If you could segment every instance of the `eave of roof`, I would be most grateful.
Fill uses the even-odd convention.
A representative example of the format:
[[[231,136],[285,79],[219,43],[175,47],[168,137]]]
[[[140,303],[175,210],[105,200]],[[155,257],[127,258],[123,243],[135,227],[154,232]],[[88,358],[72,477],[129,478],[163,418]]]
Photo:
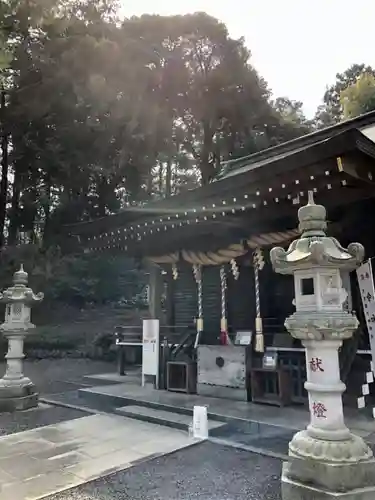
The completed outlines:
[[[262,182],[267,182],[269,177],[287,173],[292,170],[316,163],[330,157],[343,154],[349,151],[358,150],[375,159],[375,144],[357,129],[349,128],[338,133],[319,140],[303,146],[268,156],[260,157],[256,155],[257,161],[249,162],[236,171],[221,180],[170,198],[151,202],[142,207],[132,207],[116,214],[86,222],[65,226],[65,232],[78,235],[104,231],[114,228],[121,227],[160,216],[166,216],[170,213],[178,211],[181,215],[205,204],[208,200],[212,201],[224,197],[235,189],[242,190]],[[375,111],[372,117],[375,121]]]
[[[276,156],[284,154],[296,149],[302,149],[310,145],[324,140],[334,135],[339,134],[348,130],[359,129],[371,124],[375,123],[375,110],[357,117],[349,120],[342,121],[338,124],[322,129],[264,150],[250,155],[223,163],[221,172],[215,177],[215,182],[226,179],[228,177],[234,175],[244,167],[260,161],[265,158],[269,159]]]

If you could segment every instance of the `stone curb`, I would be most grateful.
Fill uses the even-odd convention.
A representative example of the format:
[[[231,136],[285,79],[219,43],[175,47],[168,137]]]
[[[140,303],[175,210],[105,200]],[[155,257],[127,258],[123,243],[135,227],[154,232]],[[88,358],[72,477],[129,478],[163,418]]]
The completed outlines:
[[[240,443],[219,438],[209,437],[207,440],[215,444],[223,445],[257,454],[272,458],[278,459],[283,461],[288,459],[288,455],[271,451],[264,448],[258,447],[253,446]]]

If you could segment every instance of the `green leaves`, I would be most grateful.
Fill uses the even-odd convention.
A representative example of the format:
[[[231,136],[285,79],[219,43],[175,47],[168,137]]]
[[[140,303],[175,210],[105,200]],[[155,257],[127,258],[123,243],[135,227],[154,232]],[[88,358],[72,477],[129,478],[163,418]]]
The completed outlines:
[[[366,87],[366,78],[375,76],[375,72],[371,67],[364,64],[354,64],[345,71],[336,75],[336,82],[327,89],[324,95],[324,104],[318,108],[315,118],[316,125],[319,129],[328,126],[333,125],[350,116],[355,116],[362,113],[367,109],[369,110],[374,109],[370,103],[367,107],[364,103],[356,105],[353,100],[360,100],[360,93],[356,87],[357,82],[361,81],[363,77],[365,78],[363,88]],[[344,102],[352,102],[355,107],[346,106],[346,112],[344,108]],[[352,88],[351,92],[346,90]]]
[[[32,240],[42,241],[44,246],[53,245],[61,225],[103,216],[118,211],[128,203],[140,203],[155,197],[163,197],[210,181],[217,173],[221,162],[237,155],[253,152],[304,132],[309,128],[299,108],[291,102],[288,113],[269,102],[270,93],[266,83],[251,65],[250,54],[242,39],[232,40],[225,25],[207,14],[198,13],[181,16],[145,16],[125,20],[121,26],[115,18],[117,2],[110,1],[66,0],[21,1],[9,0],[3,18],[7,27],[6,38],[12,48],[13,57],[9,67],[8,124],[12,149],[9,163],[14,175],[9,211],[9,243],[16,243],[20,231]]]
[[[373,73],[363,73],[358,78],[356,82],[349,86],[340,93],[340,103],[343,110],[343,114],[346,119],[353,118],[361,114],[371,111],[375,109],[375,77]]]

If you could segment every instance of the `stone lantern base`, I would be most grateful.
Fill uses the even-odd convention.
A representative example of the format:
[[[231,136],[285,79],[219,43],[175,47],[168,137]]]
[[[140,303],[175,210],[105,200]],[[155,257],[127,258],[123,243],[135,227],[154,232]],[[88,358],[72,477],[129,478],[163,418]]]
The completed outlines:
[[[38,394],[34,385],[26,376],[21,380],[13,381],[2,379],[0,381],[0,412],[11,412],[30,409],[38,406]]]
[[[284,462],[282,472],[282,500],[328,500],[332,499],[359,500],[375,500],[375,461],[371,451],[361,438],[351,434],[347,440],[341,442],[312,440],[308,436],[305,430],[295,436],[295,442],[300,444],[305,440],[306,445],[303,451],[304,456],[300,456],[289,449],[289,462]],[[315,456],[319,450],[320,457]]]

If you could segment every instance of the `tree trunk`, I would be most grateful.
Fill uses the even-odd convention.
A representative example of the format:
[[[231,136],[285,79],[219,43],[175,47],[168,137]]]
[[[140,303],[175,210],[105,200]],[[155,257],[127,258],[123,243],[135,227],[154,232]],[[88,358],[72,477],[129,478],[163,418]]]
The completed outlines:
[[[203,123],[203,142],[200,157],[199,166],[202,178],[202,184],[205,185],[209,183],[212,179],[214,175],[215,169],[213,164],[209,160],[210,154],[212,150],[213,133],[208,123]]]
[[[19,168],[15,170],[13,185],[13,190],[11,204],[11,208],[9,228],[9,234],[8,241],[9,245],[13,245],[17,243],[20,216],[19,209],[19,204],[21,191],[21,187],[22,175]]]
[[[152,168],[151,168],[147,175],[146,182],[146,186],[147,196],[150,197],[151,197],[153,189],[153,181]]]
[[[1,114],[0,118],[1,122],[1,148],[2,152],[1,167],[0,198],[0,250],[4,244],[4,233],[6,214],[6,210],[8,187],[8,175],[9,171],[8,156],[8,135],[6,121],[6,112],[5,91],[2,89],[0,96],[0,110]]]
[[[162,198],[163,194],[163,187],[164,183],[163,182],[164,166],[162,161],[159,161],[159,193]]]
[[[30,1],[26,0],[22,6],[22,10],[20,10],[19,27],[20,33],[22,37],[18,50],[16,50],[16,56],[19,61],[20,68],[18,80],[21,89],[24,80],[23,75],[26,76],[30,66],[30,56],[28,52],[29,42],[30,20]],[[25,167],[24,160],[19,164],[14,166],[14,175],[9,226],[8,244],[13,245],[17,243],[20,221],[20,200],[22,185],[24,174]],[[12,132],[12,148],[17,154],[17,139]],[[23,137],[18,131],[18,144],[22,144]],[[17,93],[15,93],[15,99],[17,102]]]
[[[49,246],[49,242],[51,230],[50,218],[51,214],[51,181],[49,175],[46,180],[46,198],[44,206],[44,217],[45,217],[43,233],[42,238],[43,243],[43,247],[46,248]]]
[[[166,198],[168,198],[171,196],[172,190],[172,163],[170,158],[168,158],[166,165],[166,191],[165,189],[166,194]]]

